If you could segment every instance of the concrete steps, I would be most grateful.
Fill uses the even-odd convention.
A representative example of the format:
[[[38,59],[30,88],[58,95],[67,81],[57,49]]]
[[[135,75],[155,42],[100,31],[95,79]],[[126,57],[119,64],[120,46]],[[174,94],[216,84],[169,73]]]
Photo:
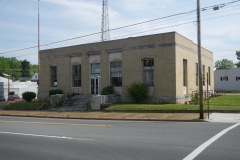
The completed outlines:
[[[58,108],[55,110],[62,111],[85,111],[90,107],[90,103],[91,95],[75,95],[72,97],[63,104]]]

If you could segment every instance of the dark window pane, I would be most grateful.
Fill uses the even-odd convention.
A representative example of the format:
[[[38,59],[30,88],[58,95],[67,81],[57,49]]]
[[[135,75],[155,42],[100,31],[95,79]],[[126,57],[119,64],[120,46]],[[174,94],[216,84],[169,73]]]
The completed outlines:
[[[57,67],[55,66],[50,66],[51,80],[51,87],[57,87]]]
[[[72,68],[72,86],[75,87],[80,87],[81,85],[81,65],[73,65]]]
[[[152,86],[154,85],[153,83],[154,67],[154,59],[143,59],[143,83],[148,86]]]
[[[116,86],[122,86],[122,62],[111,62],[110,65],[110,77],[111,85]]]

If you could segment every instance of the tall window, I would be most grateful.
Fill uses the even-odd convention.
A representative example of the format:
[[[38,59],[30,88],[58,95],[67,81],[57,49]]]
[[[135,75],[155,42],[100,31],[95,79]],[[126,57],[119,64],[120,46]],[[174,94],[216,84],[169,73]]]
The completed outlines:
[[[91,66],[91,74],[100,74],[100,63],[92,63]]]
[[[75,87],[80,87],[81,85],[81,65],[73,65],[72,68],[72,86]]]
[[[51,80],[51,87],[57,87],[57,67],[55,66],[50,66]]]
[[[198,63],[196,63],[196,68],[195,66],[196,70],[196,86],[198,86],[198,81],[199,79],[198,72],[199,74],[198,69]]]
[[[208,71],[209,75],[208,73],[209,79],[209,87],[211,84],[211,70],[209,65],[208,67]]]
[[[143,59],[143,83],[148,86],[152,86],[154,85],[153,82],[154,64],[154,59]]]
[[[122,86],[122,62],[111,62],[110,65],[110,82],[112,86]]]
[[[205,79],[206,81],[205,74],[205,65],[203,65],[203,69],[201,70],[203,70],[202,77],[203,82],[203,86],[205,86]]]
[[[187,86],[187,60],[185,59],[183,59],[183,86]]]

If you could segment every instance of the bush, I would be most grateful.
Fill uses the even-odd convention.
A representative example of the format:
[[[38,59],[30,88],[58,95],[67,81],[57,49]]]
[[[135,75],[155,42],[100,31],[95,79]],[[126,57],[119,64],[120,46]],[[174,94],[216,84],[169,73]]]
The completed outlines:
[[[192,95],[192,100],[191,100],[193,104],[197,104],[195,105],[199,104],[199,93],[197,92],[193,94]]]
[[[52,89],[50,90],[49,91],[49,96],[59,94],[63,94],[63,91],[60,89]]]
[[[27,102],[31,102],[32,100],[32,99],[36,98],[36,93],[28,91],[29,92],[24,92],[22,95],[23,99],[27,101]]]
[[[138,83],[134,82],[127,90],[129,94],[130,94],[134,101],[138,103],[139,102],[145,98],[147,97],[147,91],[148,93],[147,86],[142,83]]]
[[[114,89],[113,86],[106,86],[108,87],[104,87],[101,92],[102,95],[106,95],[113,94],[114,93]]]

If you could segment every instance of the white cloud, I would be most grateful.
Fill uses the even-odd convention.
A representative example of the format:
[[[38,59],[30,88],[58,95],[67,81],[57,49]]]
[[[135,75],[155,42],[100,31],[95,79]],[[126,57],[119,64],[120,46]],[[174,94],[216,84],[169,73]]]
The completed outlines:
[[[152,7],[157,8],[164,8],[173,0],[163,0],[159,1],[153,0],[119,0],[114,3],[118,3],[123,9],[132,11],[139,10],[137,11],[150,10],[154,8]]]

